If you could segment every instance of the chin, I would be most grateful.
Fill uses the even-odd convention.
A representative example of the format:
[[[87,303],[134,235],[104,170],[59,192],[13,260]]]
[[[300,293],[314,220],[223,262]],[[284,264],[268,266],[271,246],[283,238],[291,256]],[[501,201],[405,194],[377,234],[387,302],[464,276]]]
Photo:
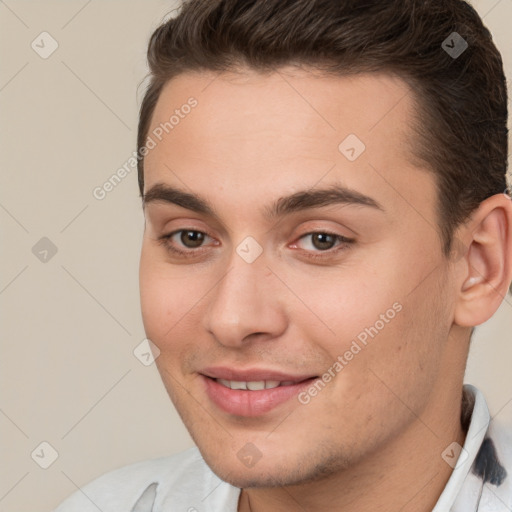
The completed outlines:
[[[263,467],[258,470],[254,468],[246,468],[240,467],[240,463],[229,466],[222,464],[212,464],[208,463],[212,470],[218,477],[232,485],[239,488],[269,488],[296,485],[308,480],[304,475],[298,475],[296,470],[293,474],[284,468],[276,468],[276,466],[267,469]]]
[[[293,459],[277,454],[270,459],[263,456],[252,468],[245,467],[234,453],[228,458],[225,453],[219,453],[211,454],[205,453],[200,449],[207,464],[218,477],[236,487],[243,488],[267,488],[299,485],[309,482],[322,480],[331,476],[347,467],[347,461],[343,456],[335,455],[331,452],[322,454],[320,450],[315,454],[297,455]]]

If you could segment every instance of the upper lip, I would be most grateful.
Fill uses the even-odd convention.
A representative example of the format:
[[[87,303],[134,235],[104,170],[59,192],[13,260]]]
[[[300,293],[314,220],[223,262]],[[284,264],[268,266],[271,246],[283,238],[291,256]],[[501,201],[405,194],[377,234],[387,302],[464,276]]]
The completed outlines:
[[[245,369],[236,369],[229,367],[214,366],[206,368],[199,372],[203,375],[215,379],[220,379],[241,382],[248,382],[272,380],[281,382],[285,381],[300,382],[315,377],[315,375],[309,374],[296,374],[288,373],[266,369],[251,368]]]

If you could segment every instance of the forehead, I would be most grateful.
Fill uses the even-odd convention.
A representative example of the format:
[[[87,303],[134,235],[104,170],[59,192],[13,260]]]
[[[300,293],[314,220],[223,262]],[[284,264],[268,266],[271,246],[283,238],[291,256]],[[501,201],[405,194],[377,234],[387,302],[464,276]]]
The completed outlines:
[[[165,85],[156,106],[148,135],[155,138],[156,145],[145,158],[145,191],[160,182],[184,183],[205,195],[216,194],[222,201],[222,190],[238,191],[242,205],[249,194],[254,198],[268,196],[271,190],[292,192],[294,188],[312,187],[316,183],[341,182],[366,194],[377,187],[383,202],[397,200],[397,194],[415,201],[415,189],[422,190],[422,204],[433,198],[432,176],[412,166],[412,128],[415,98],[406,83],[397,77],[385,74],[361,74],[349,76],[325,76],[316,71],[288,67],[264,74],[249,70],[218,74],[207,72],[190,72],[178,76]],[[184,108],[193,98],[194,108]],[[155,130],[160,133],[161,141],[154,137]]]
[[[190,97],[197,99],[198,105],[193,111],[194,122],[193,131],[195,136],[203,142],[217,146],[218,140],[227,136],[240,142],[249,139],[260,138],[274,139],[276,131],[282,137],[309,139],[336,139],[346,133],[354,133],[367,142],[378,143],[383,133],[406,139],[408,129],[400,130],[402,123],[412,120],[413,93],[403,80],[390,75],[371,73],[346,76],[329,76],[313,70],[286,67],[266,74],[247,69],[236,72],[217,74],[209,72],[190,72],[179,75],[164,85],[153,115],[151,130],[169,122],[170,117],[184,106]],[[169,138],[191,135],[187,129],[191,122],[183,123],[180,127],[174,125]]]

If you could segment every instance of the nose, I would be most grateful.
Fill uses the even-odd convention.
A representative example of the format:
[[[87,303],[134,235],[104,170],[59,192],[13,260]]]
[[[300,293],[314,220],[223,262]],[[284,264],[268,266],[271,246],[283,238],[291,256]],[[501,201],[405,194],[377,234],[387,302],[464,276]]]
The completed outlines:
[[[212,334],[219,343],[227,347],[239,348],[245,345],[251,340],[270,340],[279,336],[286,330],[287,320],[281,297],[283,297],[283,285],[268,268],[262,254],[255,262],[247,263],[234,251],[223,276],[207,297],[209,300],[202,318],[203,327]]]

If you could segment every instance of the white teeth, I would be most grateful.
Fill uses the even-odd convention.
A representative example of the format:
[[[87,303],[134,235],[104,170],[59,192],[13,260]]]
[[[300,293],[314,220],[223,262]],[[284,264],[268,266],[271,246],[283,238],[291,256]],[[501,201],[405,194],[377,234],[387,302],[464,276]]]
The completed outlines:
[[[224,386],[234,390],[249,390],[254,391],[266,389],[271,389],[279,387],[281,385],[291,385],[295,382],[291,381],[286,381],[284,382],[268,380],[269,381],[231,381],[223,379],[215,379],[218,383]]]
[[[252,382],[247,382],[247,389],[252,390],[250,391],[262,390],[266,388],[266,384],[265,381],[250,381]]]
[[[231,389],[236,390],[247,390],[247,382],[231,381],[230,380],[230,385]]]
[[[218,383],[219,383],[226,387],[231,388],[230,381],[222,379],[216,379]]]

